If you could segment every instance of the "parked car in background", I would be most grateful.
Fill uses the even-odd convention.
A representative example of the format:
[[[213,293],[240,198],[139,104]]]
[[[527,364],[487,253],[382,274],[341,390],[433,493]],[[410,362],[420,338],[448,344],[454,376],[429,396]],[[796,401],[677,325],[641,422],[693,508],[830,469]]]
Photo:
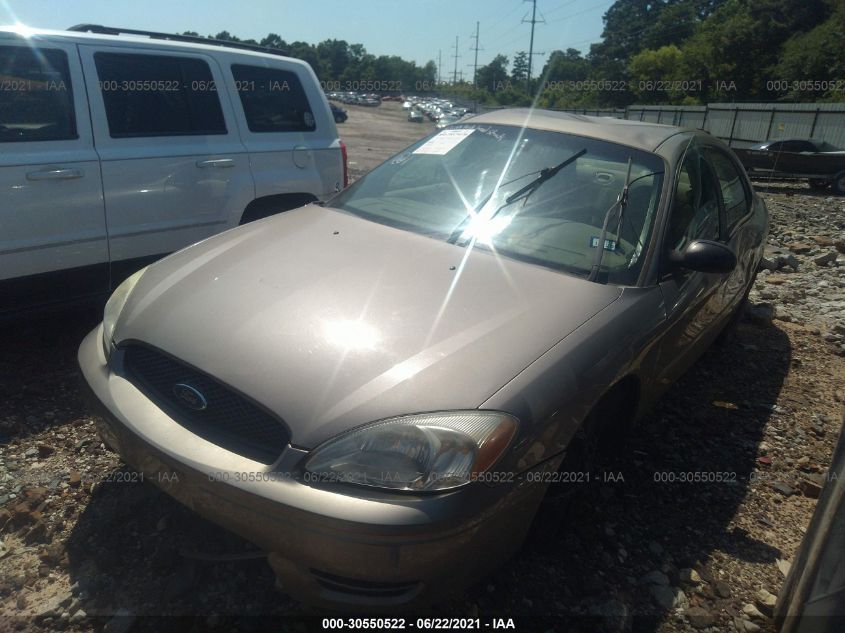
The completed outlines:
[[[774,152],[808,152],[812,153],[843,152],[843,150],[835,147],[828,142],[816,139],[788,139],[784,140],[772,140],[754,145],[749,149],[756,150],[762,150]]]
[[[345,122],[348,118],[348,114],[346,110],[337,106],[330,104],[332,114],[335,122],[337,123],[341,123]]]
[[[408,112],[407,120],[410,122],[421,123],[425,120],[424,119],[423,114],[419,110],[413,109]]]
[[[443,115],[438,118],[436,125],[436,129],[442,129],[459,121],[460,117],[449,114],[447,115]]]
[[[340,608],[365,605],[367,609],[443,599],[498,566],[519,548],[551,478],[567,455],[582,455],[588,473],[591,448],[624,436],[635,418],[693,363],[743,308],[767,239],[768,213],[727,145],[703,132],[662,125],[524,109],[495,111],[445,129],[410,146],[322,205],[308,206],[216,236],[139,271],[117,289],[106,307],[103,322],[81,343],[79,361],[101,437],[130,464],[194,510],[261,545],[286,591],[304,600]]]
[[[818,189],[832,188],[836,193],[845,195],[845,151],[819,139],[784,139],[763,142],[746,149],[735,149],[736,153],[751,176],[759,178],[788,179],[807,179],[811,187]]]
[[[0,315],[105,295],[131,273],[164,255],[234,226],[325,198],[340,190],[346,183],[345,153],[326,99],[311,68],[303,61],[244,47],[161,39],[174,36],[88,26],[66,31],[0,29],[0,72],[5,83],[17,89],[0,92]],[[272,90],[273,81],[289,86],[289,90]]]

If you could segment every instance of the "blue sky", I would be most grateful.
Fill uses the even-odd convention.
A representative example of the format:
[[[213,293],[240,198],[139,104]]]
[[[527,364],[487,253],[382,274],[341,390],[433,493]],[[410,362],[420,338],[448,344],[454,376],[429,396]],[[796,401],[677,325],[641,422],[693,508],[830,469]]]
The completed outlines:
[[[396,54],[419,63],[438,59],[438,49],[442,51],[443,74],[453,73],[455,35],[459,37],[458,70],[469,76],[474,55],[471,49],[476,21],[480,21],[480,40],[479,65],[489,62],[499,51],[512,59],[516,51],[528,49],[530,25],[521,23],[524,17],[530,18],[531,4],[522,0],[294,0],[96,0],[0,0],[0,24],[20,22],[33,27],[63,29],[78,23],[92,23],[169,32],[196,31],[204,35],[226,30],[239,37],[260,39],[269,32],[275,32],[288,41],[300,40],[313,43],[332,38],[363,44],[372,54]],[[546,22],[538,24],[535,31],[535,50],[547,54],[535,57],[534,65],[540,67],[552,50],[572,47],[587,51],[590,43],[598,40],[602,29],[602,16],[613,0],[537,0],[538,18],[545,17]]]

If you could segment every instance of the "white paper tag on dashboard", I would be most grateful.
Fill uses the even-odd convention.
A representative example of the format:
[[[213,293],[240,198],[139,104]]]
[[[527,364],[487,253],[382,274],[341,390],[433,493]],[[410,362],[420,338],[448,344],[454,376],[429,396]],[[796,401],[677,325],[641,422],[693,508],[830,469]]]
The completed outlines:
[[[439,133],[414,151],[415,154],[445,155],[467,137],[474,132],[474,129],[455,129],[453,130],[444,130]]]

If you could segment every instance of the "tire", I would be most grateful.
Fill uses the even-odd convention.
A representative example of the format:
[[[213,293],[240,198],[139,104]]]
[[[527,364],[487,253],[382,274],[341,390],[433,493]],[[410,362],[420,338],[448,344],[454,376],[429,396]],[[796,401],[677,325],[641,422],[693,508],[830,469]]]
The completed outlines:
[[[833,190],[840,195],[845,195],[845,170],[836,175],[832,183]]]
[[[748,301],[749,294],[756,281],[757,272],[755,272],[742,298],[739,303],[735,308],[723,329],[715,340],[715,344],[720,347],[730,345],[735,338],[738,325],[742,320]]]
[[[618,382],[595,406],[583,422],[567,448],[566,456],[557,470],[561,474],[558,481],[550,484],[532,524],[530,542],[542,548],[556,541],[561,529],[565,529],[571,514],[571,507],[574,500],[586,492],[594,480],[592,475],[599,470],[615,468],[623,460],[633,426],[636,398],[632,389],[622,387]],[[585,480],[578,473],[590,474]]]
[[[811,189],[818,190],[825,190],[829,188],[831,184],[830,180],[820,179],[809,179],[809,185]]]

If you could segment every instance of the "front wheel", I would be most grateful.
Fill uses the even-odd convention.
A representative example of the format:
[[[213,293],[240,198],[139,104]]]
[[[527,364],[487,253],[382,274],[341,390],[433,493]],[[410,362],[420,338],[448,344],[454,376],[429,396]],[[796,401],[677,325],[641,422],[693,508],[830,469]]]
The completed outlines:
[[[832,184],[833,188],[835,192],[841,195],[845,195],[845,171],[844,171],[837,174]]]
[[[621,467],[627,453],[627,448],[634,422],[637,400],[631,383],[619,383],[602,398],[584,420],[566,450],[566,455],[551,480],[538,512],[533,521],[529,542],[542,549],[557,541],[560,533],[570,523],[572,501],[600,482],[602,472],[609,472]]]

